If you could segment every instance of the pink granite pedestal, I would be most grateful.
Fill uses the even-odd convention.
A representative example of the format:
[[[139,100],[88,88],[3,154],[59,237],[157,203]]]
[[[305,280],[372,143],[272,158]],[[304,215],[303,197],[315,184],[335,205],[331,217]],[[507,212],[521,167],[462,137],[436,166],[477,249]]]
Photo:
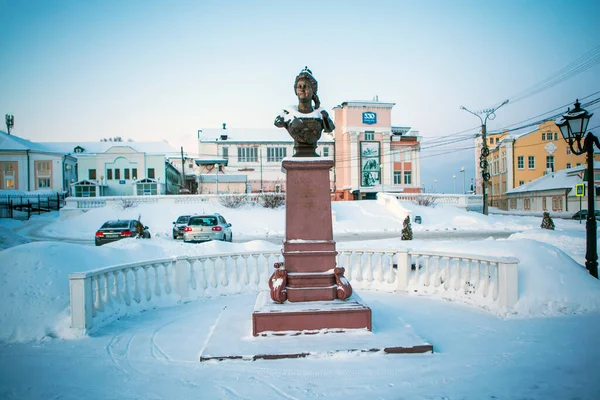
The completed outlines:
[[[282,168],[286,173],[286,234],[283,246],[284,266],[287,276],[286,294],[287,302],[282,304],[274,314],[271,309],[257,306],[253,314],[253,334],[258,336],[261,332],[294,331],[328,329],[338,330],[364,328],[371,330],[371,311],[364,303],[357,307],[342,307],[338,304],[329,308],[323,305],[311,308],[309,303],[300,314],[297,308],[286,313],[286,303],[343,301],[337,299],[337,286],[334,271],[337,253],[333,239],[329,171],[334,165],[334,160],[314,157],[288,158],[282,162]]]

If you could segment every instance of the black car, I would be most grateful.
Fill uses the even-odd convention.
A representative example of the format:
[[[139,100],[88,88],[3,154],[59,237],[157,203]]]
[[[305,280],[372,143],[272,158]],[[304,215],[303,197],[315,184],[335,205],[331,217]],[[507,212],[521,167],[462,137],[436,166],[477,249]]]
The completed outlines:
[[[104,223],[95,235],[95,244],[98,246],[130,237],[150,238],[151,236],[147,226],[143,226],[141,234],[138,234],[137,228],[138,220],[133,219],[131,220],[111,220]]]
[[[173,222],[173,231],[172,231],[174,239],[183,238],[184,230],[188,223],[190,218],[190,215],[183,215],[178,217],[176,221]]]
[[[588,210],[586,209],[576,212],[572,217],[572,219],[577,220],[583,220],[587,219],[588,214]],[[594,215],[595,213],[595,218],[596,220],[600,220],[600,210],[595,210]]]

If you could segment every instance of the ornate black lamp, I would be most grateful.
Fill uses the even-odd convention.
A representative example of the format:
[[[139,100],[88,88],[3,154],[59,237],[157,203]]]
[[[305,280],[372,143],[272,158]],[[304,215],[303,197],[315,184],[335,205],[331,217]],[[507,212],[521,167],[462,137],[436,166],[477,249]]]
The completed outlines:
[[[563,116],[558,118],[555,123],[559,128],[565,140],[574,154],[579,155],[586,153],[587,157],[587,190],[588,212],[586,222],[586,244],[585,265],[590,274],[598,279],[597,226],[595,215],[595,200],[596,194],[594,180],[594,147],[600,148],[600,143],[597,137],[590,132],[586,132],[592,114],[581,108],[579,101],[577,100],[572,111],[569,109]]]

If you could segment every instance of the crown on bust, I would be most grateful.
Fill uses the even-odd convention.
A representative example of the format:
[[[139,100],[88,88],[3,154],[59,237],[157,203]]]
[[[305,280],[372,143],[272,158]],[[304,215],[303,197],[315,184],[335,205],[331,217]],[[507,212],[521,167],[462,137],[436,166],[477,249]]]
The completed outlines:
[[[306,73],[312,75],[312,71],[306,66],[305,66],[300,73],[301,74]]]

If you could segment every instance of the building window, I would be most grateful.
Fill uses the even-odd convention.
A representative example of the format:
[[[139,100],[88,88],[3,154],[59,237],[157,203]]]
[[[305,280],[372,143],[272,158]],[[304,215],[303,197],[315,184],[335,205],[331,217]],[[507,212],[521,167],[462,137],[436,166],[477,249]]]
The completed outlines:
[[[50,178],[38,178],[37,183],[37,187],[40,188],[49,188],[50,186]]]
[[[284,157],[285,159],[286,155],[286,148],[284,147],[267,147],[267,162],[281,162]]]
[[[96,180],[96,169],[89,169],[88,174],[88,179],[91,180]]]
[[[535,169],[535,156],[528,156],[528,169]]]
[[[113,178],[113,173],[112,169],[107,169],[107,180],[112,180]]]
[[[554,172],[554,156],[547,156],[546,159],[546,170],[548,170],[548,169],[552,172]]]
[[[329,147],[323,147],[323,157],[329,157]]]
[[[576,166],[581,166],[581,163],[576,163]]]
[[[552,210],[556,212],[562,212],[562,197],[558,196],[554,196],[553,198],[552,196]]]
[[[124,168],[124,179],[129,180],[130,178],[130,169],[126,168],[125,170]]]
[[[520,186],[524,185],[524,181],[522,180],[519,181],[519,186]]]
[[[151,179],[155,179],[155,169],[153,168],[148,168],[147,173],[147,177]]]
[[[542,141],[545,141],[546,139],[546,133],[542,133]]]
[[[132,179],[134,179],[134,181],[137,177],[137,169],[135,168],[133,168],[131,169],[132,173],[131,171],[132,175]]]
[[[517,161],[518,170],[519,169],[524,169],[524,156],[518,156]]]
[[[360,143],[361,165],[361,186],[366,187],[371,187],[381,183],[380,168],[380,142],[368,142],[364,141]]]
[[[405,171],[404,174],[404,183],[405,185],[409,185],[412,184],[412,175],[411,171]]]
[[[523,206],[524,210],[530,210],[530,199],[524,199],[523,202]]]
[[[395,151],[391,154],[393,154],[393,161],[396,162],[401,162],[401,157],[402,153],[399,151]]]
[[[570,147],[567,147],[566,149],[566,153],[567,155],[571,155],[572,153]]]
[[[554,140],[558,140],[558,133],[555,132],[554,135]]]
[[[547,199],[546,197],[542,197],[542,209],[543,211],[547,211]]]
[[[120,180],[121,178],[120,172],[121,170],[117,168],[114,170],[115,176],[115,180]]]
[[[365,140],[368,141],[373,141],[374,139],[374,131],[366,131],[365,134]]]
[[[222,158],[226,160],[228,160],[229,156],[229,148],[227,147],[222,147]]]
[[[594,172],[594,181],[600,181],[600,172]]]
[[[571,168],[571,163],[566,163],[566,167],[567,169]]]
[[[258,154],[258,152],[256,147],[238,147],[238,162],[258,162],[257,152]]]
[[[401,184],[401,180],[402,172],[400,171],[394,171],[394,183],[395,185],[399,185]]]
[[[517,204],[516,199],[512,198],[514,199],[510,199],[509,203],[509,207],[512,209],[516,209],[517,208]]]
[[[189,163],[188,166],[189,169],[192,170],[194,165],[193,163]]]

